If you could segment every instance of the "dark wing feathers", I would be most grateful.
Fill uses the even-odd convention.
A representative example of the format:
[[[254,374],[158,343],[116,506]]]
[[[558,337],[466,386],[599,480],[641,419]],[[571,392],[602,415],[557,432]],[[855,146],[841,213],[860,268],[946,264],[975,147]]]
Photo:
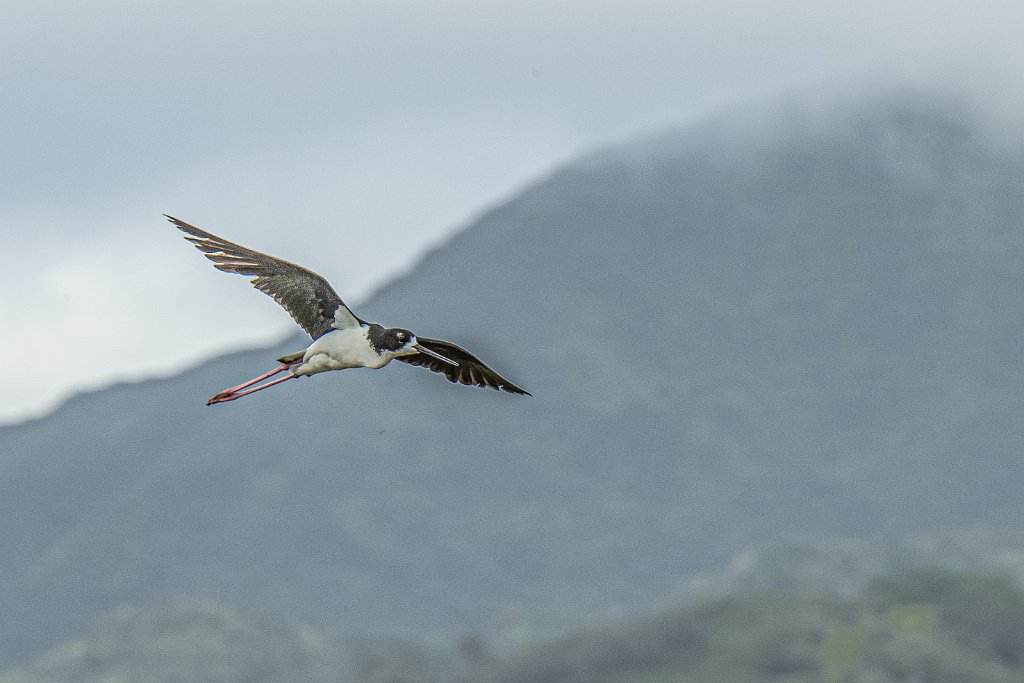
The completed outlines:
[[[315,339],[332,329],[337,321],[339,327],[357,326],[360,322],[345,305],[340,297],[323,277],[296,264],[247,248],[206,232],[171,216],[166,216],[171,223],[187,234],[187,238],[221,271],[253,277],[252,284],[280,304],[309,335]]]
[[[466,350],[449,342],[416,336],[419,344],[458,363],[456,367],[423,353],[398,357],[397,360],[444,374],[449,381],[469,385],[499,389],[510,393],[531,395],[527,391],[513,384],[499,375]]]

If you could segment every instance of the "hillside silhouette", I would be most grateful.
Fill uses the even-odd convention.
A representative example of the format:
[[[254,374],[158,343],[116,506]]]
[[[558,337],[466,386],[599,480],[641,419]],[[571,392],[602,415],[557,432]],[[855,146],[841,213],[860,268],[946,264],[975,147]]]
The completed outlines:
[[[535,396],[527,399],[449,384],[431,373],[396,363],[380,372],[348,372],[293,382],[227,406],[205,407],[208,395],[260,372],[301,341],[219,357],[176,377],[120,385],[75,397],[47,417],[0,430],[0,613],[0,664],[11,666],[74,635],[122,603],[148,604],[184,594],[274,612],[291,621],[399,634],[451,634],[520,618],[558,620],[594,617],[652,603],[690,576],[714,568],[753,542],[790,533],[815,535],[908,534],[981,525],[1010,529],[1024,524],[1021,395],[1024,348],[1024,157],[969,114],[940,97],[890,94],[872,98],[768,106],[755,103],[707,121],[591,154],[556,171],[479,217],[355,311],[433,337],[455,339]],[[304,264],[330,277],[336,260],[326,250],[322,262]],[[203,226],[246,242],[238,225]]]

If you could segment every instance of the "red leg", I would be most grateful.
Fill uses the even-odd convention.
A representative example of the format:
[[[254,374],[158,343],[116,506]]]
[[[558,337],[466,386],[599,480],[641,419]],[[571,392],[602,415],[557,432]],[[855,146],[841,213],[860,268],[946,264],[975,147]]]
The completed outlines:
[[[291,379],[299,377],[299,375],[289,374],[285,376],[265,383],[245,391],[235,391],[239,388],[250,386],[255,382],[277,373],[282,369],[277,370],[233,389],[222,392],[209,399],[207,405],[235,400],[243,396],[251,394]],[[281,366],[285,369],[289,366]]]
[[[232,394],[275,375],[289,368],[287,364],[282,364],[275,369],[268,372],[253,379],[236,386],[224,390],[215,395],[213,398],[216,398]]]

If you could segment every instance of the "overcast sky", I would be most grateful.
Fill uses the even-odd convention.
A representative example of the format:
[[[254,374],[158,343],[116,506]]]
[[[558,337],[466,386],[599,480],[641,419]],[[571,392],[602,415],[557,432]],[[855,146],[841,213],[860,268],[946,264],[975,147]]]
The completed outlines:
[[[244,244],[303,263],[327,276],[353,305],[486,208],[581,151],[710,114],[716,107],[806,84],[869,78],[935,79],[944,72],[997,84],[1024,61],[1024,3],[860,0],[598,2],[318,0],[294,2],[0,0],[0,231],[0,354],[6,361],[0,392],[0,423],[38,414],[77,389],[178,370],[216,352],[273,341],[295,330],[286,314],[240,279],[213,270],[160,216],[167,212]]]

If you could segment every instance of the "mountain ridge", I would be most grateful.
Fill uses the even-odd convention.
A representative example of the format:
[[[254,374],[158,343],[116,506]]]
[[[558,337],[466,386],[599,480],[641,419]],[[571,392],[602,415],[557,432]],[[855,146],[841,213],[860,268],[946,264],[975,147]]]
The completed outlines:
[[[916,533],[946,526],[1014,526],[1024,521],[1013,496],[1024,478],[1014,408],[1024,374],[1020,359],[1024,163],[992,148],[970,121],[935,100],[886,96],[851,108],[844,102],[816,128],[794,119],[781,139],[733,134],[735,122],[703,123],[672,134],[678,146],[648,141],[659,154],[622,146],[565,166],[487,213],[368,300],[366,310],[428,336],[455,339],[535,395],[530,400],[454,385],[414,367],[296,381],[218,409],[201,405],[211,393],[255,374],[294,342],[214,359],[172,378],[118,386],[71,401],[48,418],[0,430],[0,542],[13,550],[0,559],[0,609],[13,617],[0,635],[5,665],[28,657],[124,602],[139,603],[185,593],[245,607],[257,603],[300,623],[347,623],[371,631],[450,633],[531,614],[597,614],[645,604],[757,539],[781,534]]]

